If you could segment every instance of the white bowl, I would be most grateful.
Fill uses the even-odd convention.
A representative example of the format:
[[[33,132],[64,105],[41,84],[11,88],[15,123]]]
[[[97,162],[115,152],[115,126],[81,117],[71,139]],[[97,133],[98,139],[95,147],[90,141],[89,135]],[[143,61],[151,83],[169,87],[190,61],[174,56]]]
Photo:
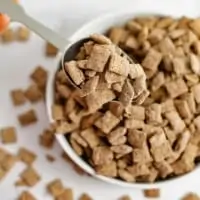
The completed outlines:
[[[60,134],[57,134],[56,137],[63,149],[77,165],[81,167],[84,171],[96,178],[108,183],[115,184],[124,187],[128,187],[144,189],[153,188],[160,188],[165,186],[169,184],[177,184],[181,183],[186,182],[198,171],[198,168],[189,173],[182,176],[154,183],[128,183],[124,181],[99,175],[94,171],[94,169],[75,153],[66,139],[64,135]],[[74,42],[80,39],[88,36],[93,33],[105,33],[111,26],[124,24],[127,21],[137,16],[163,15],[162,16],[168,15],[167,13],[157,14],[158,13],[148,14],[136,13],[130,12],[132,13],[122,13],[108,14],[95,19],[91,21],[83,26],[76,32],[73,35],[69,40],[69,46]],[[50,122],[54,122],[52,115],[51,108],[54,102],[54,82],[55,74],[58,69],[60,65],[60,62],[62,58],[62,51],[57,57],[56,63],[51,67],[48,80],[46,94],[46,101],[47,111]],[[176,17],[178,16],[173,16]]]

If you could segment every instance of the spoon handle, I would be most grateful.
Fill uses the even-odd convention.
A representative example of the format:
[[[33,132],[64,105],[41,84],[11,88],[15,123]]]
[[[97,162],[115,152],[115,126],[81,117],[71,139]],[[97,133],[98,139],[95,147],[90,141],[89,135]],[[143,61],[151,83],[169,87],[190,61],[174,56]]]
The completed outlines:
[[[49,28],[45,26],[36,20],[31,17],[32,16],[27,15],[25,11],[20,5],[13,3],[13,0],[0,0],[0,12],[8,14],[12,19],[19,22],[23,24],[33,31],[39,35],[44,39],[52,44],[60,50],[63,51],[67,45],[68,43],[68,41],[60,36],[55,32]]]

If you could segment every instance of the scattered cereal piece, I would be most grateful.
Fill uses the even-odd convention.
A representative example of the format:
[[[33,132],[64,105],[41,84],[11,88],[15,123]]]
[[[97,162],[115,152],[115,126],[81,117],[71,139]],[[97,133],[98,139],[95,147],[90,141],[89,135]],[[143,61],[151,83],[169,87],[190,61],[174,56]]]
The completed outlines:
[[[42,99],[43,95],[41,91],[37,85],[35,84],[31,85],[30,85],[25,92],[25,94],[26,98],[30,100],[32,103],[33,101],[33,103],[38,101]]]
[[[49,162],[54,162],[55,161],[55,157],[51,156],[53,155],[48,154],[47,153],[46,158]]]
[[[86,193],[82,194],[79,198],[79,200],[92,200],[92,198],[87,194]]]
[[[131,198],[127,195],[120,197],[119,200],[131,200]]]
[[[47,185],[47,191],[48,189],[49,193],[55,197],[57,197],[63,193],[64,192],[64,188],[62,183],[60,179],[56,179],[52,181]]]
[[[73,200],[74,199],[73,194],[73,190],[69,188],[68,188],[64,190],[65,191],[61,193],[56,199],[57,200]]]
[[[22,172],[21,177],[26,183],[27,185],[31,187],[36,185],[40,180],[41,179],[39,175],[35,170],[34,168],[30,167],[27,168]]]
[[[0,130],[2,141],[4,144],[13,143],[15,143],[17,141],[17,137],[15,128],[13,127],[7,127],[5,128],[4,128]]]
[[[46,45],[46,56],[53,57],[57,55],[58,51],[58,50],[55,46],[50,43],[47,42]]]
[[[18,28],[16,33],[17,37],[16,35],[17,39],[17,40],[21,41],[25,41],[29,40],[30,36],[30,30],[28,28],[24,27],[22,27],[22,26]]]
[[[36,200],[36,198],[28,191],[23,191],[20,195],[18,199],[19,200]]]
[[[200,198],[197,194],[193,193],[189,193],[185,195],[181,200],[200,200]]]
[[[14,41],[15,37],[14,32],[12,29],[9,28],[7,29],[2,33],[1,34],[2,41],[5,42],[5,43]]]
[[[26,101],[25,95],[23,91],[24,90],[18,89],[14,89],[16,90],[12,90],[10,94],[11,94],[12,101],[15,106],[23,105]]]
[[[19,115],[18,114],[18,119],[21,125],[23,126],[27,126],[29,125],[37,122],[37,117],[35,111],[32,109],[31,109],[27,111]]]
[[[52,148],[55,140],[54,137],[54,132],[51,131],[47,129],[45,129],[39,137],[40,144],[44,147],[47,148]]]
[[[142,191],[144,192],[144,196],[148,198],[159,198],[160,196],[160,190],[158,189],[150,189]]]
[[[32,164],[36,159],[36,154],[25,148],[21,147],[18,152],[18,156],[20,160],[28,165],[32,165]]]

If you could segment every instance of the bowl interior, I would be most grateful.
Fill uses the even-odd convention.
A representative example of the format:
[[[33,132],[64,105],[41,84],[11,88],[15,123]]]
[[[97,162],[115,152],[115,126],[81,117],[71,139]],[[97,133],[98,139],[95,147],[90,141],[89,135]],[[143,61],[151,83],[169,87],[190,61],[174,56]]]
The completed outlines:
[[[160,181],[153,183],[129,183],[119,180],[112,178],[110,178],[96,174],[93,168],[75,153],[66,139],[64,135],[58,134],[56,136],[58,141],[61,145],[64,151],[70,156],[73,161],[85,171],[89,174],[93,176],[106,182],[118,185],[124,187],[130,187],[146,189],[154,187],[155,188],[160,188],[170,183],[178,184],[180,182],[186,181],[194,175],[199,168],[197,168],[191,172],[182,176]],[[122,13],[110,14],[102,16],[91,21],[82,27],[76,32],[72,36],[69,40],[70,42],[67,48],[74,42],[80,39],[87,37],[93,33],[105,33],[110,27],[118,25],[123,25],[127,21],[135,17],[142,16],[151,16],[155,15],[162,16],[167,16],[167,13],[160,14],[156,13],[152,14],[153,13],[136,13],[130,12],[132,13]],[[60,66],[60,62],[62,59],[62,52],[60,52],[54,64],[50,70],[49,78],[48,80],[46,94],[46,103],[48,115],[50,122],[54,121],[52,117],[51,108],[54,102],[54,80],[56,72]],[[173,17],[178,17],[177,15]]]

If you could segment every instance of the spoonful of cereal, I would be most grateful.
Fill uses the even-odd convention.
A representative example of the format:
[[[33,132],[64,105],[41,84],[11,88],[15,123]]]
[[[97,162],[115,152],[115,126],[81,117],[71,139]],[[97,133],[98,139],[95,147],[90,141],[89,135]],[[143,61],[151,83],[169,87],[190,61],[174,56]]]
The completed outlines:
[[[148,94],[146,83],[146,77],[142,68],[140,65],[135,63],[128,55],[115,45],[109,39],[102,35],[94,34],[87,38],[84,38],[75,42],[71,42],[61,37],[55,32],[45,26],[28,15],[27,15],[25,11],[20,5],[16,4],[11,0],[0,0],[0,12],[8,14],[12,19],[22,23],[63,52],[62,65],[67,77],[74,86],[79,89],[81,96],[87,96],[96,91],[100,94],[98,98],[102,98],[100,93],[104,90],[109,90],[113,95],[114,99],[121,102],[126,107],[132,102],[138,104],[142,103]]]

